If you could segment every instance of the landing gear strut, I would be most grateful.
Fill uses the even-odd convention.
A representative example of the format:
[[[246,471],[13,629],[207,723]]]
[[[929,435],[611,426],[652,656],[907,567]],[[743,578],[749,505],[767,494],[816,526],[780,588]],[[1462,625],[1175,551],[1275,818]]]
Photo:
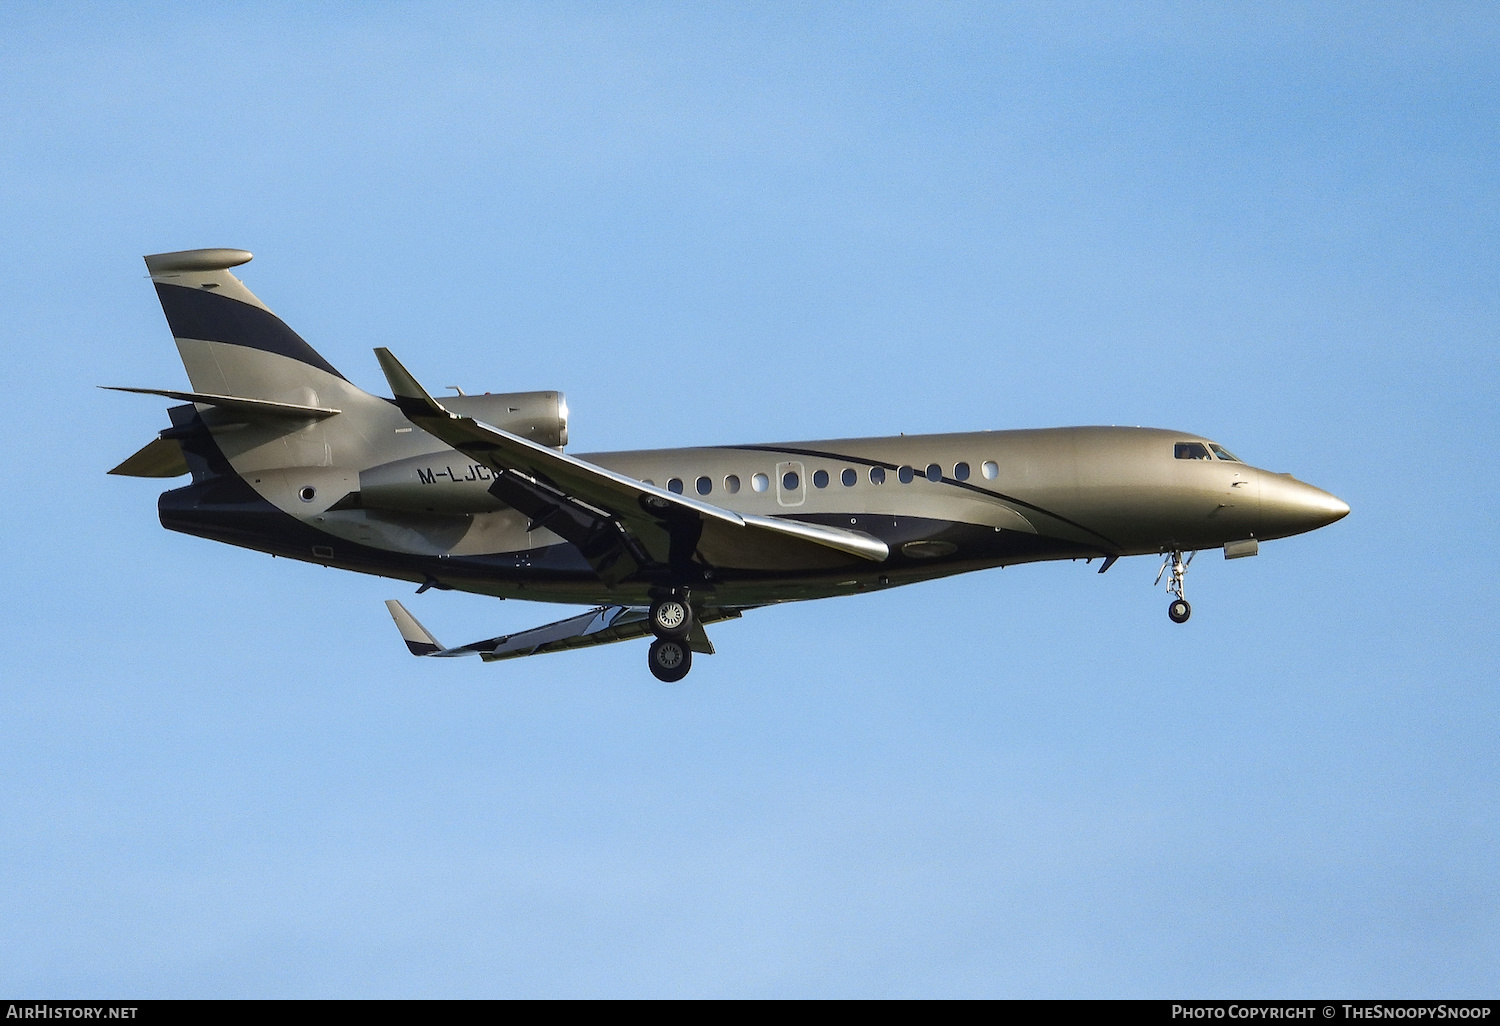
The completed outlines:
[[[1156,579],[1156,583],[1160,583],[1163,576],[1171,569],[1167,587],[1169,594],[1176,597],[1169,603],[1168,612],[1169,618],[1175,623],[1185,623],[1191,615],[1191,605],[1186,601],[1184,592],[1186,571],[1197,551],[1190,552],[1184,561],[1183,554],[1180,550],[1174,550],[1168,554]]]
[[[653,602],[648,611],[648,624],[655,637],[648,652],[648,663],[651,673],[660,681],[671,683],[683,680],[691,669],[692,653],[687,640],[693,626],[693,611],[685,592],[660,597]]]

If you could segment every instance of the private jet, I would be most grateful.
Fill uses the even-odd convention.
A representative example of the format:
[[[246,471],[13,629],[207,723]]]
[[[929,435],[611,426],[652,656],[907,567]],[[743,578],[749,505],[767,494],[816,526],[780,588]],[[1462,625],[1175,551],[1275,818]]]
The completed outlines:
[[[590,607],[557,623],[456,647],[444,647],[395,599],[386,604],[410,652],[427,658],[477,655],[486,662],[649,637],[648,666],[659,681],[683,680],[695,655],[714,653],[705,628],[770,604],[856,594],[1031,561],[1098,560],[1103,574],[1122,556],[1162,556],[1173,622],[1189,621],[1184,578],[1195,553],[1220,548],[1227,559],[1255,556],[1260,543],[1315,530],[1347,515],[1346,503],[1291,476],[1253,468],[1216,442],[1186,431],[1098,426],[879,437],[576,454],[568,452],[568,406],[558,391],[433,396],[387,348],[373,351],[393,396],[375,396],[352,384],[228,271],[253,259],[248,251],[218,248],[146,255],[145,262],[185,368],[191,389],[119,388],[174,400],[167,429],[109,473],[152,478],[192,477],[158,499],[159,521],[171,530],[316,564],[416,583],[418,595],[431,589]]]

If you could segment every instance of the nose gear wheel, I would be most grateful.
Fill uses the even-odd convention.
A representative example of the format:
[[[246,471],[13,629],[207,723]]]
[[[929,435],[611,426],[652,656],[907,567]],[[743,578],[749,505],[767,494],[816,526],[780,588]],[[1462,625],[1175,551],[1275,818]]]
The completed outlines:
[[[1185,623],[1191,615],[1191,607],[1185,598],[1185,577],[1188,567],[1196,554],[1196,550],[1188,553],[1185,560],[1180,550],[1174,550],[1168,553],[1154,583],[1159,584],[1170,569],[1167,586],[1169,594],[1176,597],[1169,603],[1168,612],[1169,618],[1175,623]]]

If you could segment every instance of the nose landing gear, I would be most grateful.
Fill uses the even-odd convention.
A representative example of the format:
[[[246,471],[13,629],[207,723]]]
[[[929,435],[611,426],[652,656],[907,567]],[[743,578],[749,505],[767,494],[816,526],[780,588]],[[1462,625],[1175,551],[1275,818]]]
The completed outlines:
[[[648,613],[648,625],[655,636],[648,653],[648,665],[651,672],[659,681],[674,683],[686,677],[691,668],[692,652],[687,640],[693,626],[693,612],[686,593],[682,592],[657,598],[650,607]]]
[[[1173,550],[1167,556],[1154,582],[1159,584],[1170,568],[1170,575],[1167,586],[1168,593],[1176,597],[1169,603],[1168,612],[1169,618],[1175,623],[1185,623],[1191,615],[1191,605],[1186,601],[1184,590],[1186,572],[1197,551],[1189,552],[1185,560],[1180,550]]]

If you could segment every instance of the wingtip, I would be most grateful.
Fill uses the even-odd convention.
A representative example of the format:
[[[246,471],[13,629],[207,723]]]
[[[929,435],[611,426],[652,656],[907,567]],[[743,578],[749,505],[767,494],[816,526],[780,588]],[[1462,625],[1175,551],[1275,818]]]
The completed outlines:
[[[400,362],[388,348],[376,347],[374,352],[384,374],[396,398],[418,399],[427,402],[433,402],[432,397],[415,378]]]
[[[386,600],[386,606],[410,652],[416,656],[424,656],[443,651],[443,648],[436,638],[421,625],[405,608],[398,600]]]

